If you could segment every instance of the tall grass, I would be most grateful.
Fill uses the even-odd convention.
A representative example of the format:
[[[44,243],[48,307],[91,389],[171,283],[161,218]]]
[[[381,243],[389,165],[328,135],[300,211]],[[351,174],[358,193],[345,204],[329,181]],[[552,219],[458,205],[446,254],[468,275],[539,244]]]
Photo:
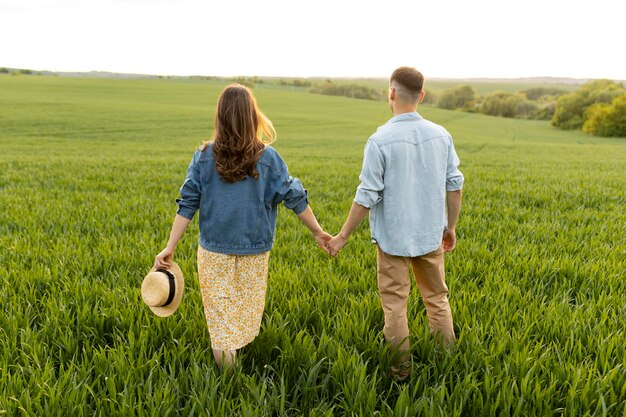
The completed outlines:
[[[466,180],[457,249],[445,259],[458,343],[452,352],[442,351],[433,344],[419,293],[413,291],[409,303],[413,366],[410,382],[399,386],[389,378],[388,348],[382,337],[383,317],[376,288],[375,255],[364,223],[337,260],[320,252],[292,212],[280,209],[276,244],[270,259],[270,275],[265,314],[260,336],[241,352],[242,365],[231,374],[223,374],[213,363],[195,272],[197,223],[193,222],[175,257],[187,278],[183,304],[172,318],[156,318],[141,301],[139,287],[157,252],[164,246],[175,211],[174,201],[195,147],[210,134],[216,97],[223,86],[215,81],[149,80],[108,80],[0,76],[0,285],[3,295],[0,329],[0,414],[11,416],[123,416],[173,415],[294,416],[372,415],[391,416],[500,416],[505,415],[626,416],[626,261],[626,192],[624,188],[625,141],[591,138],[580,133],[552,130],[547,123],[510,120],[424,108],[422,115],[447,127],[453,135]],[[259,87],[254,91],[262,108],[274,122],[279,136],[275,146],[309,191],[312,206],[324,228],[339,231],[356,188],[365,139],[391,116],[385,104]]]

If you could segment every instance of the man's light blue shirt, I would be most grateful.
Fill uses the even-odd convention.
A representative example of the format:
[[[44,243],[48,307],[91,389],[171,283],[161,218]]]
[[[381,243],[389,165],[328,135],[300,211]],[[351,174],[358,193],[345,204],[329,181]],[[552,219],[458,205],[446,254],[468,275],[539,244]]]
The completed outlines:
[[[464,178],[458,167],[460,162],[453,145],[452,137],[444,128],[423,118],[416,112],[396,115],[372,135],[365,146],[363,166],[354,202],[370,209],[370,222],[371,236],[386,254],[409,257],[420,256],[436,250],[442,243],[443,232],[447,224],[446,201],[446,191],[462,190]]]

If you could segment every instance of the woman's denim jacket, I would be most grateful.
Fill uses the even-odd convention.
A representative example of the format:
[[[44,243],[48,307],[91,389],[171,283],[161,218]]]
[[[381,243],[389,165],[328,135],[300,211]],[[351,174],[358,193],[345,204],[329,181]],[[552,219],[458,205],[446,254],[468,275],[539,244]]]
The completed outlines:
[[[232,183],[224,182],[217,173],[211,143],[209,145],[196,151],[188,168],[186,180],[180,189],[180,199],[176,200],[178,204],[178,214],[191,220],[199,209],[199,224],[200,228],[199,245],[209,251],[234,255],[256,254],[268,251],[272,248],[276,227],[277,207],[279,203],[284,202],[285,206],[300,215],[308,206],[307,193],[299,179],[290,176],[286,164],[275,149],[270,146],[266,147],[256,164],[258,178],[247,177],[243,180]]]

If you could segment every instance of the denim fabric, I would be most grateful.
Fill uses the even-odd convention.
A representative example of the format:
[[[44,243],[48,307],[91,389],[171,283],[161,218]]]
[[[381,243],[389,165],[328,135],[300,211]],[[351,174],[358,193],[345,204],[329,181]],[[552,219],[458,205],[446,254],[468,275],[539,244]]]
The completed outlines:
[[[454,191],[462,188],[464,180],[463,174],[458,170],[459,159],[454,148],[451,135],[442,127],[424,119],[416,111],[395,116],[377,130],[366,143],[362,170],[354,202],[370,209],[370,228],[372,238],[384,252],[391,255],[413,257],[432,252],[441,245],[443,233],[447,223],[446,204],[446,191]]]
[[[274,241],[278,204],[282,203],[298,215],[308,207],[307,192],[303,187],[300,180],[289,175],[287,166],[276,150],[269,146],[264,150],[256,165],[259,178],[247,177],[243,180],[232,183],[228,183],[222,180],[216,170],[211,143],[205,149],[196,151],[188,168],[186,180],[180,189],[180,199],[175,200],[178,204],[178,214],[191,220],[199,209],[199,245],[211,252],[240,255],[261,253],[271,249]]]

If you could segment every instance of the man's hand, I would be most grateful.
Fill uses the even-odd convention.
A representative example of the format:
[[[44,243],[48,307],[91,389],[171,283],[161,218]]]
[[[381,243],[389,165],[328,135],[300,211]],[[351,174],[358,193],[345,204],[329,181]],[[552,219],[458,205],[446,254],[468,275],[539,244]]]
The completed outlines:
[[[329,250],[329,254],[334,257],[336,257],[341,249],[347,244],[349,238],[345,238],[340,235],[342,234],[338,234],[338,235],[334,237],[328,241],[327,246]]]
[[[447,253],[453,251],[456,245],[456,236],[455,229],[448,229],[444,231],[442,242],[444,253]]]
[[[322,231],[319,232],[314,234],[314,237],[317,244],[323,251],[330,255],[330,252],[327,246],[328,241],[332,238],[332,237],[333,236],[326,232]]]

